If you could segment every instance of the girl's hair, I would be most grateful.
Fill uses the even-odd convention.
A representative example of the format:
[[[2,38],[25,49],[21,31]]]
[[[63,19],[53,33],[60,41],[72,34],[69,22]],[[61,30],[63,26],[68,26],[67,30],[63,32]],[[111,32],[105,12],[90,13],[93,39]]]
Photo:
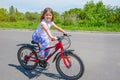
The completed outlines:
[[[48,10],[49,11],[52,13],[52,21],[54,21],[54,13],[52,9],[48,7],[47,8],[46,7],[42,13],[41,17],[40,18],[40,22],[41,22],[43,18],[44,20],[44,16]]]

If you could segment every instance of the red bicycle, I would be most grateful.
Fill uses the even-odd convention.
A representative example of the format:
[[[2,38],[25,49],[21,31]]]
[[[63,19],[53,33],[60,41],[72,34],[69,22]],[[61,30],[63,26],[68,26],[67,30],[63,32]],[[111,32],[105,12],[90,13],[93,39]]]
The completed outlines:
[[[74,50],[72,50],[66,49],[70,47],[71,43],[69,36],[63,35],[64,36],[59,36],[58,39],[58,43],[57,43],[53,46],[46,48],[45,51],[49,50],[54,49],[54,51],[48,55],[45,59],[46,60],[42,60],[38,59],[37,53],[38,55],[40,51],[40,45],[37,43],[33,41],[30,42],[33,44],[19,44],[16,46],[21,46],[19,50],[18,51],[17,56],[18,60],[22,67],[26,69],[27,70],[31,70],[36,68],[39,63],[39,65],[40,67],[45,68],[47,67],[47,63],[50,58],[59,50],[59,52],[54,56],[53,61],[54,63],[56,60],[56,68],[58,72],[61,76],[63,78],[69,80],[76,80],[78,79],[83,75],[84,71],[84,66],[82,61],[75,53],[74,55]],[[64,43],[64,41],[67,41],[67,43]]]

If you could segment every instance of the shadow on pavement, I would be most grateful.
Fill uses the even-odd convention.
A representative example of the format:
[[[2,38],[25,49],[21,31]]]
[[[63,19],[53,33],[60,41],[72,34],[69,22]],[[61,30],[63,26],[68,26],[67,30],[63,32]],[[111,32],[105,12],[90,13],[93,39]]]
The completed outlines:
[[[39,77],[42,73],[43,74],[47,76],[48,77],[55,79],[59,79],[59,80],[63,78],[58,74],[51,73],[43,72],[46,70],[39,68],[38,68],[31,70],[25,70],[22,66],[13,64],[8,64],[9,66],[14,67],[25,75],[30,79]]]

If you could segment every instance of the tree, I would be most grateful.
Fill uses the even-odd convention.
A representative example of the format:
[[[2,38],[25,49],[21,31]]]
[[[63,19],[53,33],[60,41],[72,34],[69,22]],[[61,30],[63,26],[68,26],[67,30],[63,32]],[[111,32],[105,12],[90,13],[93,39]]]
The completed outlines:
[[[17,20],[15,14],[15,10],[13,6],[12,5],[9,9],[9,21],[12,22],[16,22]]]
[[[39,14],[38,13],[34,13],[26,12],[25,14],[25,18],[30,21],[33,21],[38,20],[39,16]]]
[[[57,12],[54,12],[55,21],[54,19],[55,23],[60,24],[62,21],[61,15]]]
[[[89,2],[88,1],[86,5],[85,3],[84,9],[86,13],[87,17],[86,15],[86,19],[88,23],[89,24],[91,25],[89,26],[101,26],[105,25],[106,21],[106,19],[107,11],[105,6],[102,1],[100,1],[97,3],[96,4],[92,1]]]
[[[16,19],[17,21],[22,20],[22,21],[25,20],[24,14],[21,12],[20,13],[16,7],[15,12]]]
[[[116,18],[118,23],[120,23],[120,8],[116,8]]]
[[[81,9],[79,8],[75,8],[73,9],[68,10],[70,11],[65,11],[62,16],[64,17],[64,23],[62,24],[67,25],[76,25],[81,21],[79,20],[84,20],[86,16],[85,12]]]
[[[15,10],[13,6],[12,5],[9,9],[9,14],[11,15],[15,14]]]
[[[6,9],[2,8],[0,8],[0,21],[5,21],[7,19],[7,15],[8,13]]]

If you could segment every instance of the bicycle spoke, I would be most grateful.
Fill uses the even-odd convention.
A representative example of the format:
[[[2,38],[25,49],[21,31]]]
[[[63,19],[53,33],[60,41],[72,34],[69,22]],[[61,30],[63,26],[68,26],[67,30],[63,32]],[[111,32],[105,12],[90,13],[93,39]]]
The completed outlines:
[[[27,47],[23,47],[19,49],[21,50],[18,51],[18,59],[20,63],[25,69],[29,70],[34,69],[37,65],[36,61],[34,60],[38,60],[37,59],[36,55],[31,52],[33,52],[31,48]]]
[[[81,77],[83,73],[84,70],[82,62],[79,57],[78,57],[74,54],[68,54],[68,55],[64,57],[64,59],[61,58],[61,55],[56,62],[56,66],[57,70],[60,74],[60,75],[66,79],[66,78],[70,80],[75,80]],[[67,68],[66,66],[67,64]]]

